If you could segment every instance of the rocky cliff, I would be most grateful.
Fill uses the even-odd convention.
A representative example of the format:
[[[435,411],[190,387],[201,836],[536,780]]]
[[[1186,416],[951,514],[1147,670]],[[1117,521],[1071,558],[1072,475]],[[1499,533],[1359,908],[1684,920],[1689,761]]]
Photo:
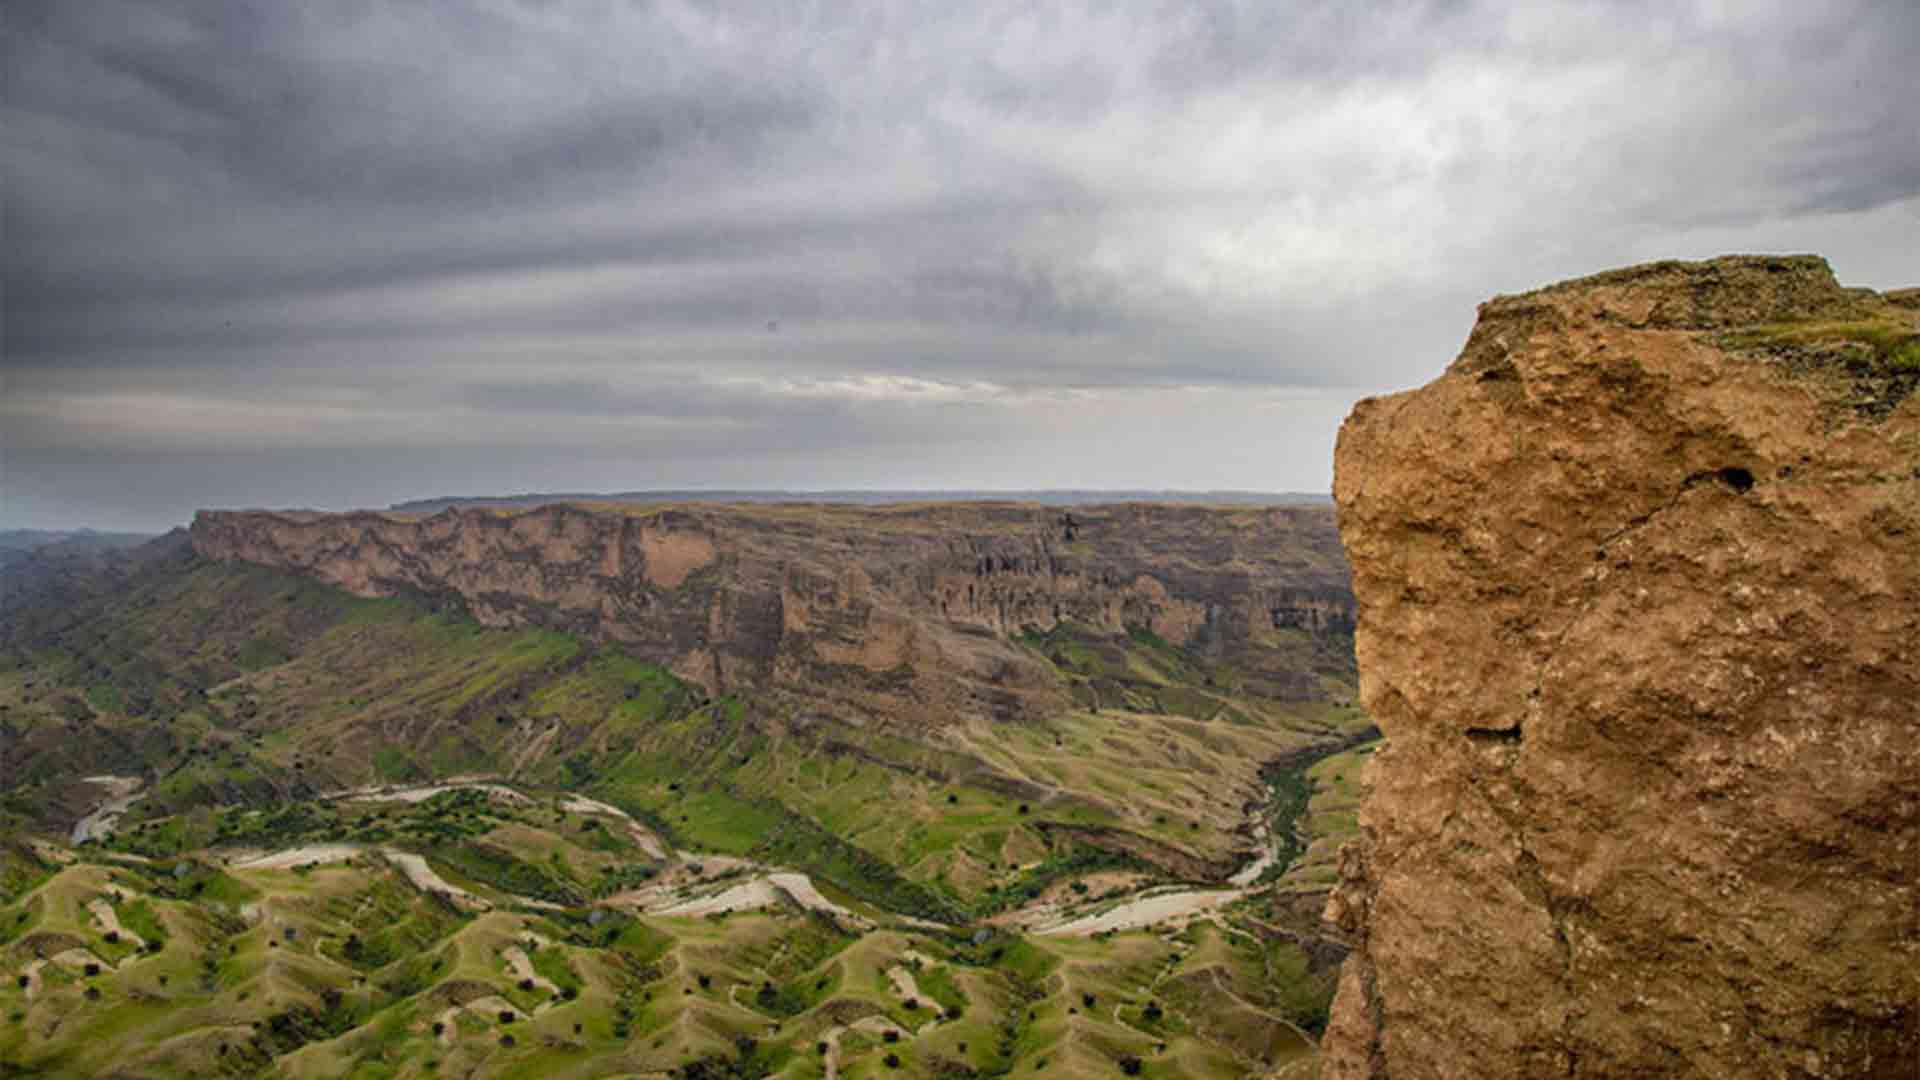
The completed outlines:
[[[1067,687],[1015,639],[1069,625],[1094,634],[1148,633],[1234,667],[1248,692],[1276,699],[1319,700],[1351,680],[1352,599],[1329,508],[1226,508],[1141,504],[1069,507],[976,503],[880,507],[836,505],[682,506],[553,505],[522,511],[456,507],[433,515],[210,512],[197,516],[191,538],[200,555],[294,570],[365,596],[410,595],[466,611],[486,626],[543,626],[614,642],[718,693],[751,688],[851,719],[930,722],[955,713],[1016,717],[1065,706]]]
[[[1360,608],[1358,645],[1363,701],[1388,737],[1329,915],[1353,940],[1325,1049],[1328,1077],[1663,1076],[1912,1077],[1920,1067],[1920,474],[1920,344],[1911,296],[1841,288],[1820,258],[1740,258],[1635,267],[1486,303],[1460,358],[1428,387],[1359,404],[1340,433],[1335,496]]]

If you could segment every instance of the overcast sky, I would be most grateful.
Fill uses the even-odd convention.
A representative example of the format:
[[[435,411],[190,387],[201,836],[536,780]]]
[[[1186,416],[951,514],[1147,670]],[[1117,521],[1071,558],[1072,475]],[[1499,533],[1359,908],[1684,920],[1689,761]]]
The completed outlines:
[[[1355,398],[1426,382],[1458,351],[1480,299],[1627,262],[1743,251],[1818,251],[1850,285],[1920,285],[1920,6],[1912,3],[1179,3],[523,2],[8,2],[0,7],[0,178],[4,178],[4,369],[0,373],[0,526],[167,527],[208,506],[366,506],[433,494],[686,487],[1143,488],[1325,490],[1336,426]]]

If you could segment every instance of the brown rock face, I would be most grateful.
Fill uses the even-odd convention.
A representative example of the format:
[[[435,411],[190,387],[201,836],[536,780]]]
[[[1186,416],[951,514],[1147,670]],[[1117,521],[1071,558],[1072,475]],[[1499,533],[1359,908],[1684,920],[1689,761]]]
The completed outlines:
[[[983,503],[876,507],[836,505],[703,505],[672,508],[558,504],[520,512],[454,508],[434,515],[207,512],[196,517],[191,536],[198,554],[294,570],[366,596],[414,595],[465,609],[484,625],[548,627],[611,642],[719,692],[754,688],[847,718],[932,723],[956,714],[1008,717],[1066,707],[1065,693],[1047,667],[1010,639],[1068,623],[1105,635],[1143,630],[1235,665],[1250,693],[1278,699],[1315,700],[1327,694],[1319,673],[1351,678],[1352,597],[1330,510],[1313,508],[1215,508],[1143,504],[1062,508]]]
[[[1388,737],[1328,916],[1354,940],[1324,1048],[1330,1078],[1539,1076],[1912,1077],[1920,1074],[1920,394],[1915,309],[1836,284],[1822,259],[1729,258],[1632,268],[1487,303],[1461,357],[1421,390],[1360,403],[1341,431],[1335,498],[1359,604],[1358,650],[1363,701]]]

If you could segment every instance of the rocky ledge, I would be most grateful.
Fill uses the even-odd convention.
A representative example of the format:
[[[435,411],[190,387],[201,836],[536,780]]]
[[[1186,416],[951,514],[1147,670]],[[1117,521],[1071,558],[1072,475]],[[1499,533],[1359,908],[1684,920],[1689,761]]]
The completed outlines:
[[[1363,701],[1389,740],[1371,767],[1372,791],[1327,914],[1353,942],[1324,1050],[1327,1077],[1595,1076],[1911,1077],[1920,1059],[1920,401],[1920,341],[1912,295],[1841,288],[1820,258],[1738,257],[1635,267],[1486,303],[1460,358],[1429,386],[1357,405],[1338,441],[1335,490],[1341,532],[1353,567]]]
[[[455,507],[435,514],[204,512],[193,522],[192,543],[203,558],[245,561],[301,573],[365,596],[411,596],[494,626],[540,626],[612,643],[718,693],[748,690],[788,700],[792,716],[818,712],[858,722],[937,724],[957,715],[1014,719],[1068,707],[1067,686],[1019,639],[1064,628],[1090,635],[1148,634],[1234,668],[1246,694],[1280,700],[1315,701],[1352,685],[1352,595],[1330,508],[1256,508],[1147,504],[1059,507],[1004,503],[951,503],[877,507],[824,504],[637,506],[565,503],[518,511]]]

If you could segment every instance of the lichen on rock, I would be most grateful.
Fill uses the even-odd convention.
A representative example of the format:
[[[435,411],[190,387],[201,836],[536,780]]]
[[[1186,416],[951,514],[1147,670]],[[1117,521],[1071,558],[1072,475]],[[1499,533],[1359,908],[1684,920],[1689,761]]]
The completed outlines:
[[[1327,915],[1354,943],[1325,1045],[1325,1076],[1911,1076],[1920,1056],[1920,492],[1920,404],[1897,365],[1920,325],[1903,295],[1842,288],[1820,258],[1734,257],[1629,268],[1486,303],[1458,361],[1426,388],[1357,404],[1338,440],[1335,495],[1358,602],[1362,700],[1389,740],[1370,768],[1372,790]]]

